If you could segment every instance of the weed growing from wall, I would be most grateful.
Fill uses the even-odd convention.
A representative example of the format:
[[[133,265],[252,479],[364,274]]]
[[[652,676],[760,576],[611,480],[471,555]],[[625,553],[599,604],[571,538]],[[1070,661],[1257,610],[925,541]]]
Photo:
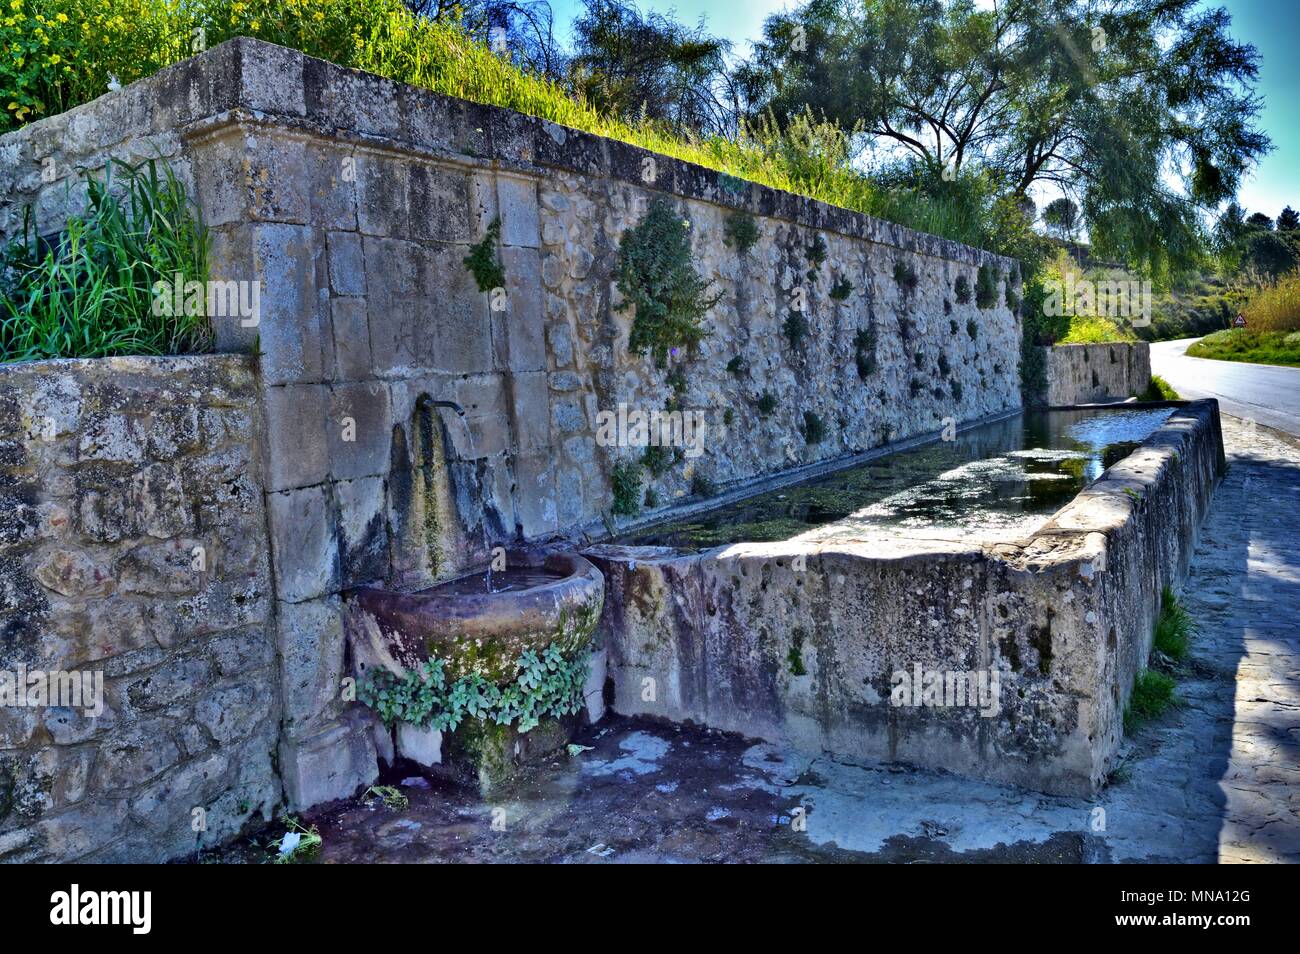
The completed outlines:
[[[915,268],[912,264],[900,260],[895,262],[893,270],[893,277],[895,282],[902,291],[908,294],[914,292],[919,283],[919,276]]]
[[[480,292],[486,292],[505,286],[505,272],[497,251],[501,227],[500,218],[496,217],[489,225],[483,240],[471,246],[470,251],[462,260],[475,279]]]
[[[854,287],[852,282],[845,276],[840,276],[833,284],[829,293],[832,300],[842,301],[847,300],[850,296]]]
[[[701,498],[708,498],[716,495],[716,486],[711,478],[699,471],[696,471],[692,478],[691,485],[691,492],[693,496]]]
[[[984,264],[979,267],[977,274],[976,291],[975,295],[977,307],[984,310],[991,307],[997,302],[997,274],[991,266]]]
[[[620,461],[614,465],[611,474],[612,493],[613,497],[612,510],[614,514],[628,516],[638,513],[641,496],[642,468],[640,464],[634,461]]]
[[[664,199],[655,199],[642,222],[624,233],[620,240],[617,285],[624,300],[621,309],[636,309],[628,347],[633,353],[650,354],[658,365],[664,364],[671,350],[695,345],[707,334],[702,318],[722,296],[707,294],[713,282],[704,279],[694,270],[688,226]]]
[[[854,337],[855,362],[859,375],[864,380],[876,370],[876,336],[874,327],[860,328]]]
[[[790,310],[783,324],[782,330],[791,348],[796,350],[800,348],[808,333],[808,321],[801,312]]]
[[[764,418],[768,417],[777,410],[778,403],[777,399],[773,393],[764,391],[756,400],[755,405],[756,409],[760,416]]]
[[[744,255],[756,244],[760,234],[755,218],[747,212],[735,212],[728,216],[724,223],[724,245],[735,248],[739,254]]]
[[[965,274],[960,274],[955,278],[954,289],[954,295],[958,304],[968,304],[971,300],[971,287],[969,279]]]
[[[746,359],[740,356],[734,356],[729,361],[726,367],[727,372],[737,377],[741,377],[747,375],[750,369],[750,366]]]
[[[812,445],[820,443],[826,438],[826,425],[820,416],[811,411],[804,411],[801,431],[807,444]]]

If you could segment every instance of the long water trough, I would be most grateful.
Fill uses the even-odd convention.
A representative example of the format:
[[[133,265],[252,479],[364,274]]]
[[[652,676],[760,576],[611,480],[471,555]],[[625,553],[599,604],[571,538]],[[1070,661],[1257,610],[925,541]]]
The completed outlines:
[[[1159,592],[1184,573],[1196,530],[1224,465],[1216,403],[1204,402],[1028,412],[822,476],[628,534],[585,551],[607,577],[607,595],[600,633],[607,647],[616,710],[693,721],[843,758],[897,760],[1059,793],[1091,793],[1110,773],[1122,730],[1122,713],[1136,673],[1146,663]]]

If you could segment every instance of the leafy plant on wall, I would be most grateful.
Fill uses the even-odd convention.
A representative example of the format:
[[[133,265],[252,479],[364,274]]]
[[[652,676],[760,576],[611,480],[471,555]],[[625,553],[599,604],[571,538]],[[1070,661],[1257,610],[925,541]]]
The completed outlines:
[[[624,299],[621,309],[636,309],[628,347],[633,353],[650,354],[657,365],[664,366],[671,351],[697,344],[707,333],[702,319],[722,295],[709,295],[712,282],[702,278],[694,269],[688,225],[665,200],[656,199],[651,204],[643,221],[621,236],[617,274],[617,286]]]

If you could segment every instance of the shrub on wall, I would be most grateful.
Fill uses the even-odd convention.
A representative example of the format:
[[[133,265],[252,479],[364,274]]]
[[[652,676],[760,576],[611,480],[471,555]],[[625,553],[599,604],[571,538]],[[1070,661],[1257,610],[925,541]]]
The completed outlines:
[[[151,161],[135,166],[114,160],[109,166],[103,183],[87,178],[87,212],[68,217],[65,230],[54,243],[37,237],[28,214],[23,235],[0,252],[0,362],[59,358],[192,353],[209,350],[211,344],[206,277],[207,238],[201,220],[172,171]]]
[[[649,353],[658,365],[663,365],[672,350],[694,345],[707,334],[702,318],[721,296],[707,294],[712,283],[695,272],[688,226],[664,199],[656,199],[651,204],[645,218],[621,236],[616,283],[623,298],[622,309],[635,308],[628,348],[635,353]]]

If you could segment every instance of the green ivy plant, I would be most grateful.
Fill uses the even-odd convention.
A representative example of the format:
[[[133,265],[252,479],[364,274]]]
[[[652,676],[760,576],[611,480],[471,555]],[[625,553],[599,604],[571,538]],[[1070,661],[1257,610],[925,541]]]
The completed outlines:
[[[687,223],[664,199],[655,199],[642,222],[624,233],[620,240],[617,286],[623,298],[620,310],[635,309],[628,347],[634,353],[651,355],[658,366],[664,365],[671,351],[696,344],[708,333],[703,324],[703,317],[722,297],[708,294],[713,283],[702,278],[695,270]]]
[[[568,660],[554,642],[540,652],[528,648],[517,659],[514,680],[500,687],[474,672],[449,683],[443,660],[432,657],[399,678],[387,670],[377,670],[357,687],[357,699],[374,710],[387,725],[401,722],[442,731],[453,731],[469,717],[501,725],[515,724],[518,731],[524,734],[537,726],[543,718],[576,714],[581,708],[591,655],[586,651]]]
[[[496,252],[501,230],[500,218],[496,217],[489,223],[484,239],[470,247],[470,252],[462,260],[475,279],[480,292],[487,292],[505,286],[505,270]]]

